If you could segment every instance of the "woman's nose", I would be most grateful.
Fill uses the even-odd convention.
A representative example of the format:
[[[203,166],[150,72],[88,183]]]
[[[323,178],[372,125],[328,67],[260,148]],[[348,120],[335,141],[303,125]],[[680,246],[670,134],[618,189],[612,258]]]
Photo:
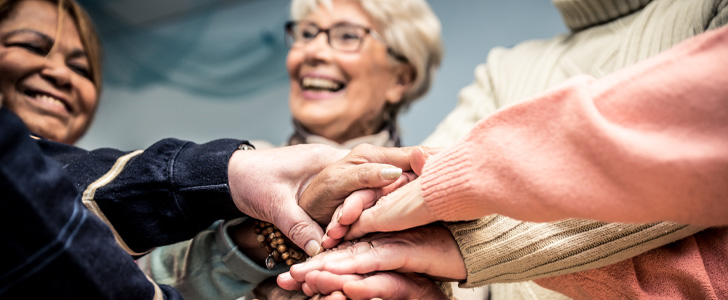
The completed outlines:
[[[329,44],[328,40],[328,36],[326,32],[320,32],[314,39],[303,45],[305,53],[307,58],[317,60],[327,60],[331,58],[332,52],[333,50]]]
[[[72,72],[64,63],[56,62],[49,62],[46,67],[43,68],[40,73],[43,78],[49,81],[53,84],[58,88],[66,89],[71,87],[71,80]]]

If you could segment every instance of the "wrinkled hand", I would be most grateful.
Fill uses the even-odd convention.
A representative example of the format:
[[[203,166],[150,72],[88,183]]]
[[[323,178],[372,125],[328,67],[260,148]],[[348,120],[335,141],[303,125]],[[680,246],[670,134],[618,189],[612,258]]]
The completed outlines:
[[[299,203],[302,208],[315,220],[324,225],[330,222],[338,206],[355,191],[362,190],[351,196],[373,202],[380,197],[416,178],[411,173],[401,177],[403,171],[413,170],[410,164],[410,155],[416,148],[391,148],[377,147],[364,144],[356,147],[347,155],[336,163],[328,167],[315,177],[302,194]]]
[[[320,278],[315,282],[340,282],[341,291],[325,285],[321,286],[311,286],[308,290],[309,294],[326,295],[323,300],[370,299],[405,299],[436,300],[449,299],[437,285],[436,283],[425,277],[411,273],[382,272],[366,275],[338,275],[324,271],[320,272],[316,271],[315,277]]]
[[[406,273],[420,273],[442,281],[451,281],[462,280],[466,278],[466,271],[463,258],[456,242],[448,229],[437,225],[432,225],[399,232],[387,233],[378,233],[367,236],[357,241],[351,241],[343,243],[333,250],[324,252],[306,262],[292,266],[289,272],[279,275],[278,283],[282,288],[292,290],[303,288],[304,284],[310,287],[328,287],[332,290],[342,290],[344,281],[340,280],[328,281],[328,277],[319,277],[312,275],[324,271],[339,275],[356,274],[360,275],[381,271],[394,271]]]
[[[437,221],[423,200],[420,181],[416,179],[396,190],[380,194],[386,197],[378,197],[374,198],[364,195],[353,194],[336,210],[337,217],[327,227],[326,235],[323,242],[323,248],[331,248],[335,246],[342,240],[348,240],[361,237],[370,232],[387,232],[401,230],[415,227]],[[434,149],[418,147],[410,156],[410,164],[417,175],[421,174],[428,156],[441,152],[442,148]]]
[[[381,148],[368,145],[357,146],[353,151],[339,150],[325,145],[298,145],[273,149],[248,151],[235,151],[230,160],[228,172],[231,195],[237,207],[248,216],[274,224],[294,243],[311,256],[318,254],[323,236],[323,230],[311,217],[324,223],[329,222],[336,208],[349,195],[358,189],[388,187],[383,190],[391,190],[409,181],[408,177],[401,178],[402,169],[410,170],[410,152],[415,148]]]
[[[235,204],[240,211],[253,218],[273,223],[298,246],[310,255],[314,255],[321,250],[319,244],[324,232],[299,206],[297,200],[306,183],[325,168],[345,156],[348,151],[336,149],[332,147],[321,145],[297,145],[293,146],[263,150],[235,151],[229,160],[228,173],[228,178],[231,194]]]
[[[306,300],[310,297],[306,295],[301,291],[293,291],[285,290],[279,287],[276,283],[275,278],[269,278],[257,285],[253,291],[254,299],[263,300]]]

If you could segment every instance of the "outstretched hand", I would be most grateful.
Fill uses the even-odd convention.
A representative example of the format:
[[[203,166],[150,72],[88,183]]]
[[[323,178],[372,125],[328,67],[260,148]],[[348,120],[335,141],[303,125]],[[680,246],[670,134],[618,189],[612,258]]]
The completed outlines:
[[[348,240],[361,237],[368,233],[375,232],[388,232],[402,230],[415,227],[436,221],[436,219],[425,204],[419,179],[415,179],[406,185],[396,190],[390,189],[378,194],[366,190],[358,191],[350,196],[336,211],[335,217],[327,227],[326,235],[323,244],[323,248],[331,248],[335,246],[342,240]],[[441,148],[435,149],[417,147],[410,157],[410,165],[415,175],[420,175],[428,157],[441,151]]]
[[[334,290],[332,286],[306,286],[304,290],[308,291],[308,294],[326,295],[320,298],[325,300],[370,299],[409,299],[432,300],[440,300],[449,299],[437,285],[436,283],[425,277],[411,273],[381,272],[365,275],[339,275],[324,271],[311,275],[317,278],[316,282],[341,282],[341,290]]]
[[[458,246],[449,230],[441,226],[431,225],[394,233],[378,233],[367,236],[357,241],[349,241],[341,244],[335,249],[324,252],[306,262],[292,266],[289,272],[279,275],[278,283],[282,288],[292,290],[301,289],[315,291],[327,291],[344,290],[345,283],[360,277],[333,277],[329,276],[317,277],[322,271],[339,275],[363,275],[383,271],[395,271],[405,273],[414,273],[425,274],[432,278],[444,281],[458,281],[466,278],[466,271],[463,258]]]
[[[262,150],[235,151],[229,160],[228,173],[229,186],[233,200],[239,210],[250,217],[275,224],[283,234],[290,238],[292,242],[312,256],[320,252],[320,241],[324,232],[298,204],[297,200],[304,188],[306,183],[325,168],[345,156],[347,151],[321,145],[297,145],[286,147]]]
[[[401,175],[403,170],[410,171],[410,154],[414,148],[384,148],[367,145],[362,145],[349,152],[322,145],[297,145],[273,149],[249,151],[235,151],[230,160],[228,171],[230,189],[233,200],[238,208],[248,216],[274,224],[294,243],[310,256],[318,254],[323,236],[323,231],[316,220],[323,224],[328,223],[337,207],[354,191],[370,188],[381,188],[380,195],[408,182],[414,177]]]
[[[370,191],[372,193],[367,195],[368,199],[374,200],[405,184],[414,179],[412,174],[401,176],[403,172],[412,170],[410,163],[410,157],[416,148],[392,148],[378,147],[365,144],[356,147],[345,157],[328,167],[315,177],[301,195],[299,204],[313,219],[324,225],[330,222],[337,207],[355,191],[360,190]],[[358,193],[361,197],[364,193]]]

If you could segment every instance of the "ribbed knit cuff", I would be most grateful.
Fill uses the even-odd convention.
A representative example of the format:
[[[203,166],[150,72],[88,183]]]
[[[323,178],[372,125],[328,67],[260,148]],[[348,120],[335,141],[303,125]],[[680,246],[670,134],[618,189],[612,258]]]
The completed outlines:
[[[450,221],[478,218],[477,214],[473,208],[478,208],[473,201],[475,194],[473,189],[472,170],[470,143],[462,143],[430,158],[427,162],[421,178],[423,197],[427,206],[439,220]],[[453,201],[457,202],[457,205],[453,205]]]

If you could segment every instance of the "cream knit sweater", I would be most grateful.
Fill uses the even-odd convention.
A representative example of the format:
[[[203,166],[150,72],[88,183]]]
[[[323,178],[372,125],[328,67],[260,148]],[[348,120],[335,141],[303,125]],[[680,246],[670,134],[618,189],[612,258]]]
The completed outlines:
[[[477,121],[492,114],[497,110],[532,97],[576,75],[587,74],[599,78],[663,51],[683,40],[709,29],[720,27],[728,20],[728,0],[553,0],[572,33],[545,40],[523,42],[512,49],[495,48],[488,54],[487,63],[476,67],[475,82],[461,91],[458,106],[423,144],[430,146],[449,146],[461,139]],[[615,263],[696,233],[703,228],[666,223],[642,225],[613,224],[582,220],[571,220],[549,223],[527,223],[495,215],[471,222],[455,223],[448,225],[459,244],[468,270],[468,279],[462,286],[468,287],[501,282],[516,282],[591,269]],[[515,285],[491,285],[493,299],[545,298],[534,285],[520,283]]]

